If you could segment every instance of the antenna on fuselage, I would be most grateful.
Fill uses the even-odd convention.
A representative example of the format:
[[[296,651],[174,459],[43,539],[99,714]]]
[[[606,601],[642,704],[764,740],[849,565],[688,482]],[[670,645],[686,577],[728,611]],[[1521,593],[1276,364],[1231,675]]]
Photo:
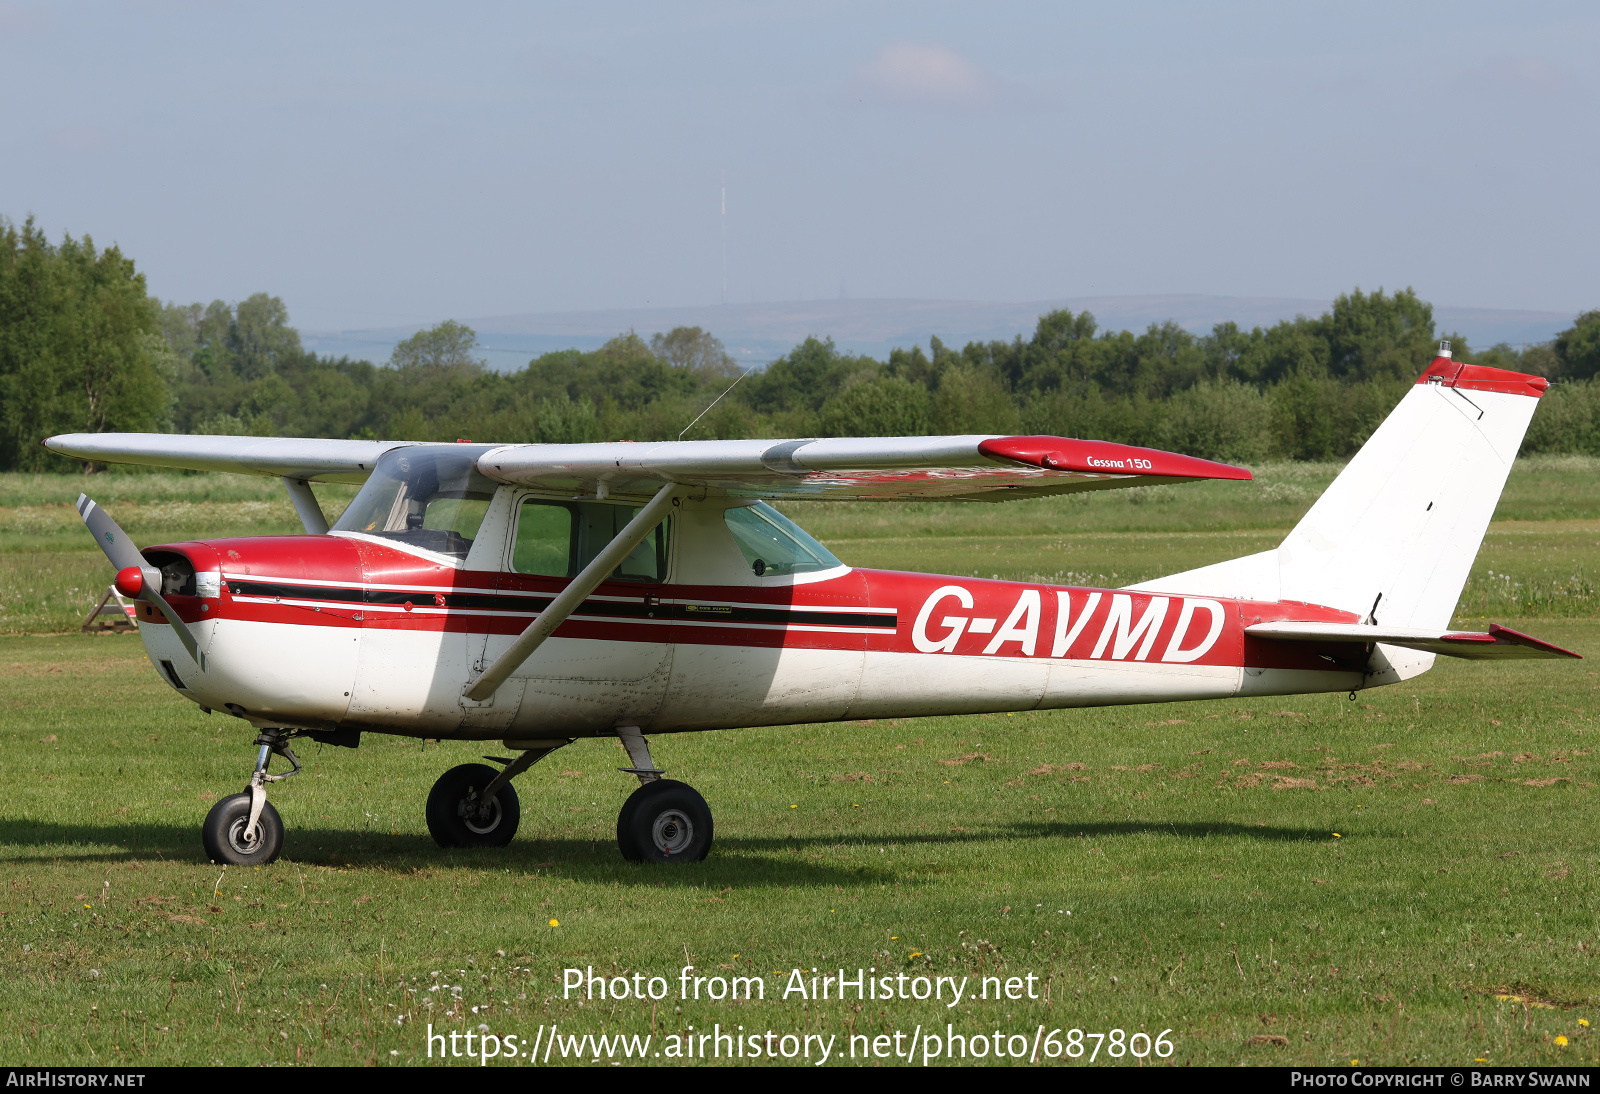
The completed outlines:
[[[756,362],[730,384],[728,388],[714,400],[681,431],[677,439],[682,440],[685,434],[740,382],[758,367],[762,362]]]

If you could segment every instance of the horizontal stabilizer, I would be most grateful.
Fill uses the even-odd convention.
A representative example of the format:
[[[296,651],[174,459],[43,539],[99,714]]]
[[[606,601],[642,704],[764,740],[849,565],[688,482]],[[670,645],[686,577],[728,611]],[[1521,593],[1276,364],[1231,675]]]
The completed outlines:
[[[1581,658],[1579,654],[1493,623],[1487,632],[1436,631],[1386,627],[1360,624],[1281,621],[1256,624],[1245,628],[1245,633],[1256,638],[1303,642],[1347,642],[1380,643],[1466,659]]]

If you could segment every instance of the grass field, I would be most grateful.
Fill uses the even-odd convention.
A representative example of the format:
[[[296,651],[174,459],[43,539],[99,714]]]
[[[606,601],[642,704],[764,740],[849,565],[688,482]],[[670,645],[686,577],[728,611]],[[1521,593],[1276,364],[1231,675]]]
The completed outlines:
[[[1037,1029],[1169,1033],[1175,1064],[1597,1062],[1600,845],[1593,715],[1600,670],[1592,661],[1441,665],[1418,680],[1347,699],[1331,696],[746,730],[658,739],[657,760],[712,802],[719,836],[710,860],[681,870],[628,866],[614,850],[614,814],[632,787],[615,743],[580,741],[522,777],[522,834],[503,852],[440,852],[426,835],[421,804],[441,770],[476,757],[472,747],[368,738],[359,751],[305,748],[308,773],[273,792],[288,829],[285,860],[267,870],[226,872],[202,862],[197,827],[215,796],[242,788],[254,752],[241,722],[203,715],[158,681],[135,638],[67,635],[107,573],[68,506],[83,479],[0,477],[0,627],[35,633],[0,639],[0,1063],[427,1063],[424,1027],[527,1036],[556,1023],[564,1034],[651,1033],[655,1039],[713,1027],[838,1037],[932,1030],[1034,1038]],[[853,564],[1119,584],[1272,546],[1337,469],[1264,467],[1261,481],[1000,506],[794,507],[800,521]],[[1486,616],[1589,654],[1600,654],[1592,575],[1600,534],[1600,466],[1568,460],[1520,463],[1469,584],[1462,617]],[[295,528],[292,510],[271,485],[218,477],[103,475],[90,491],[142,540]],[[963,1003],[782,999],[792,968],[973,978]],[[665,977],[672,994],[659,1004],[562,999],[561,970],[570,966]],[[706,976],[764,976],[766,1002],[677,1001],[683,964]],[[982,976],[1032,976],[1037,999],[973,1000]]]

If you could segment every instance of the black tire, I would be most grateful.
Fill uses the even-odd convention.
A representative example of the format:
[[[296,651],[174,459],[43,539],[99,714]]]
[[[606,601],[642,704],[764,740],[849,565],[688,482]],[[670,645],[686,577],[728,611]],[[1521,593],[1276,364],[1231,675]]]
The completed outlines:
[[[516,791],[509,783],[501,787],[490,804],[488,816],[481,819],[473,817],[469,810],[476,802],[478,792],[492,781],[499,772],[484,764],[464,764],[448,770],[437,780],[429,794],[426,806],[426,821],[431,835],[441,848],[505,847],[514,836],[520,823],[520,803]]]
[[[691,787],[679,781],[660,779],[643,785],[627,799],[618,816],[618,844],[624,858],[634,862],[679,863],[698,862],[705,859],[711,848],[713,837],[712,814],[703,797]]]
[[[282,852],[284,829],[280,815],[270,802],[264,804],[257,826],[257,838],[252,842],[245,841],[243,835],[250,813],[251,795],[247,792],[223,798],[209,811],[202,828],[202,842],[208,858],[215,863],[258,866],[274,862]]]

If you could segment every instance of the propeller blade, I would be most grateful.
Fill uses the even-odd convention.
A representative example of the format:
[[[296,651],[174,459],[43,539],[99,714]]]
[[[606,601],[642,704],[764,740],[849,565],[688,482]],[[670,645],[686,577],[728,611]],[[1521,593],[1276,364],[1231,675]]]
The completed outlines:
[[[201,671],[205,671],[204,657],[192,632],[162,595],[160,571],[149,564],[132,541],[108,514],[86,495],[81,494],[75,506],[94,538],[118,574],[117,583],[120,591],[157,608],[172,626],[183,645]],[[123,575],[129,568],[137,572],[137,589],[125,587]]]
[[[118,525],[94,501],[81,493],[76,505],[81,517],[115,570],[120,571],[128,567],[147,569],[148,565],[137,548]]]

